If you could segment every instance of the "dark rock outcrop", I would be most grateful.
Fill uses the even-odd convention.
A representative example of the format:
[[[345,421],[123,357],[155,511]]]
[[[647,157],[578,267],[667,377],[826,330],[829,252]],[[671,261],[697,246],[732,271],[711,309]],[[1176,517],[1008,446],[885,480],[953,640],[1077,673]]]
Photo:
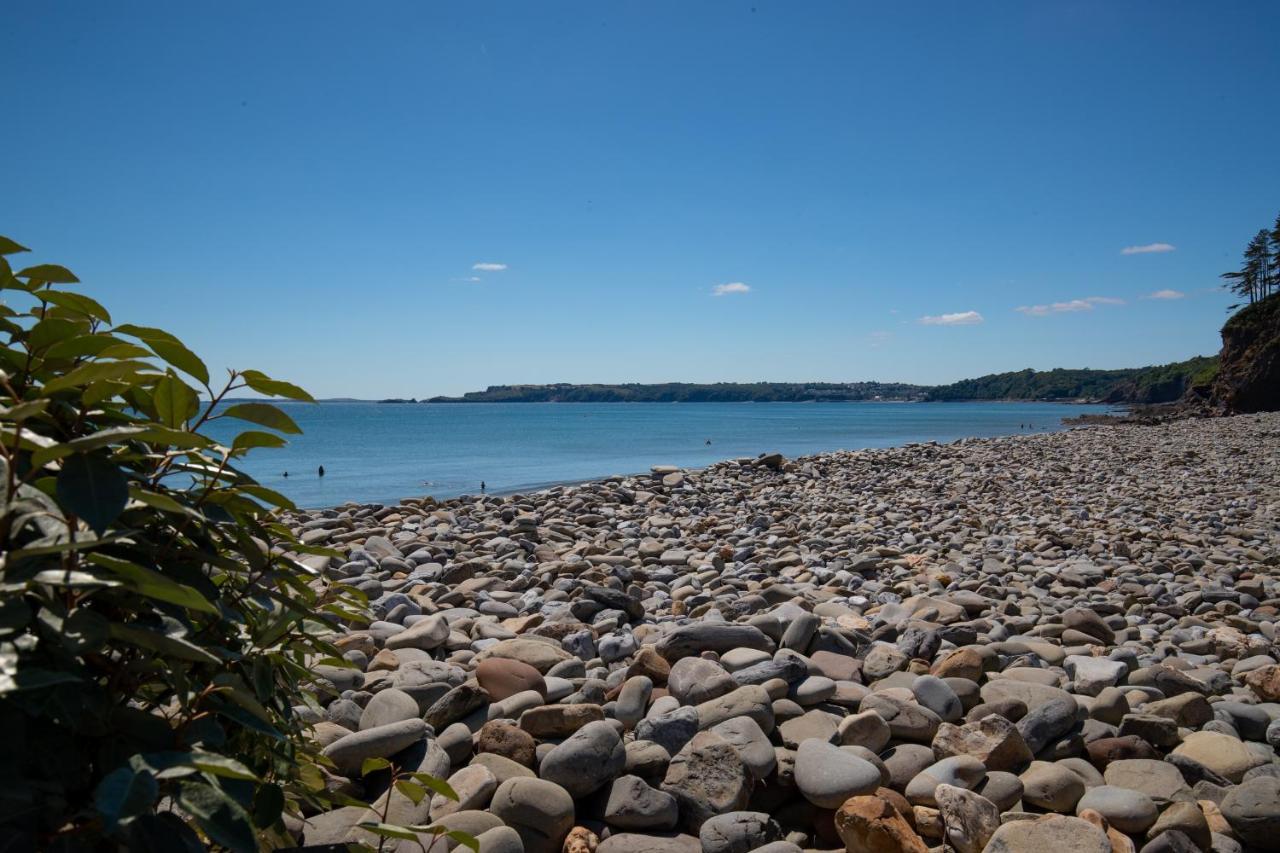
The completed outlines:
[[[1280,292],[1244,308],[1229,319],[1222,329],[1223,346],[1219,371],[1213,386],[1212,397],[1214,404],[1229,413],[1245,413],[1280,410]]]

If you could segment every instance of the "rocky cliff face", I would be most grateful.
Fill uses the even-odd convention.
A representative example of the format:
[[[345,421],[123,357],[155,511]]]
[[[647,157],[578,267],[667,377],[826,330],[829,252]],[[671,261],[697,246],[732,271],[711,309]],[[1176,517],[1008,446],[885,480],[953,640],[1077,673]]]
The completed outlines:
[[[1242,310],[1232,317],[1222,329],[1223,344],[1220,368],[1213,386],[1212,398],[1215,405],[1231,413],[1269,411],[1280,410],[1280,294],[1275,294]]]

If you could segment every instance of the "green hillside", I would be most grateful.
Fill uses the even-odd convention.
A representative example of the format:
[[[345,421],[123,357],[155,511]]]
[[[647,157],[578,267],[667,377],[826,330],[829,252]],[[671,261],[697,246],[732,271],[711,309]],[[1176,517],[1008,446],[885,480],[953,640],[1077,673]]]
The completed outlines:
[[[1163,365],[1113,370],[1067,369],[1060,368],[1046,371],[1025,370],[983,376],[929,389],[925,398],[931,401],[993,400],[1096,400],[1115,403],[1153,403],[1170,402],[1181,398],[1189,388],[1209,385],[1217,372],[1218,356],[1200,356],[1185,361]]]

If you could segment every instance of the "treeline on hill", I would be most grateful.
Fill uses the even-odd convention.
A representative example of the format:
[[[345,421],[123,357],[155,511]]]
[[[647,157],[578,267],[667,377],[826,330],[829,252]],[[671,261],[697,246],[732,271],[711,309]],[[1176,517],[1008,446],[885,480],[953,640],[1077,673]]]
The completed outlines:
[[[925,398],[930,401],[997,400],[1096,400],[1113,403],[1158,403],[1178,400],[1191,388],[1209,386],[1218,371],[1218,356],[1200,356],[1182,362],[1139,368],[1107,370],[1080,369],[1026,370],[984,376],[930,389]]]
[[[1212,355],[1160,366],[1107,370],[1081,369],[1027,370],[990,375],[935,387],[896,383],[867,382],[855,383],[721,383],[597,384],[499,385],[458,397],[435,397],[422,402],[442,403],[467,402],[808,402],[1018,400],[1093,400],[1114,403],[1157,403],[1178,400],[1190,389],[1211,385],[1218,368],[1218,358]],[[414,402],[410,400],[386,400],[382,402]]]
[[[902,383],[862,382],[858,383],[729,383],[587,384],[509,385],[491,386],[484,391],[470,392],[460,397],[435,397],[425,402],[778,402],[901,400],[922,400],[929,388]]]
[[[1229,290],[1251,304],[1262,300],[1275,293],[1280,293],[1280,215],[1277,216],[1272,229],[1264,228],[1258,231],[1247,245],[1243,253],[1241,269],[1220,274]],[[1240,306],[1234,305],[1231,310]]]

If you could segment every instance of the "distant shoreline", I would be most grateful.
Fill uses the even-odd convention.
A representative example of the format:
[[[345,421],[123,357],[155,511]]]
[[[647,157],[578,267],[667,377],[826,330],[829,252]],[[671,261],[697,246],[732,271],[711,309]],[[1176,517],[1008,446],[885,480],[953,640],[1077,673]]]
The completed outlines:
[[[817,399],[793,400],[676,400],[669,401],[647,400],[468,400],[455,399],[444,400],[324,398],[315,400],[316,404],[334,404],[353,403],[387,405],[434,405],[453,406],[458,405],[533,404],[580,405],[614,404],[621,405],[648,404],[722,404],[727,405],[750,404],[927,404],[980,403],[1008,403],[1012,404],[1043,403],[1070,405],[1113,405],[1120,407],[1127,405],[1123,403],[1108,403],[1102,400],[1085,398],[977,398],[934,400],[907,399],[863,400],[839,400]],[[269,398],[227,398],[225,402],[234,402],[238,400],[257,400]],[[276,400],[276,404],[294,404],[300,402]]]

